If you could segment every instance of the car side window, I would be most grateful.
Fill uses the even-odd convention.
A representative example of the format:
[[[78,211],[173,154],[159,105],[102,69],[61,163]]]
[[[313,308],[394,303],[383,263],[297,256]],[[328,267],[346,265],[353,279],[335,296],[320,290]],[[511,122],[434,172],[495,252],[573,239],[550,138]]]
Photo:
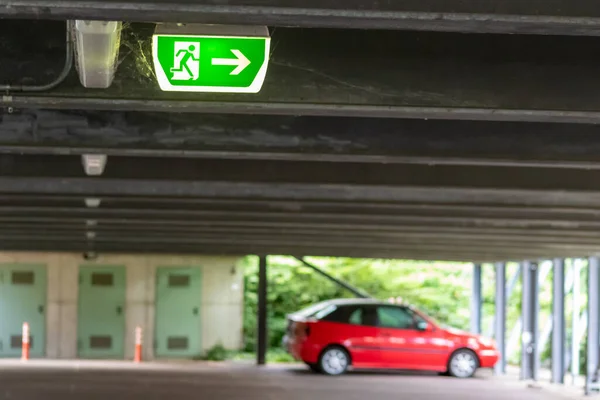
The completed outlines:
[[[363,322],[363,309],[361,308],[357,308],[351,312],[348,322],[351,324],[356,325],[361,325]]]
[[[377,308],[377,315],[380,328],[381,327],[401,329],[414,329],[415,325],[414,319],[412,314],[406,309],[402,307],[393,307],[381,306]]]
[[[350,321],[353,317],[355,321],[359,317],[359,324],[361,319],[360,314],[356,315],[356,311],[360,309],[358,306],[337,306],[334,310],[321,318],[321,320],[330,322],[345,323],[356,323]]]

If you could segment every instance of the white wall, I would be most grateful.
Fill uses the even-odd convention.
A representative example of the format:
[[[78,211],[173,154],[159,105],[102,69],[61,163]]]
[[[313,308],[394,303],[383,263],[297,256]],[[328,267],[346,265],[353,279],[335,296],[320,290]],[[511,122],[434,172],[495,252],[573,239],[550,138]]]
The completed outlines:
[[[240,257],[183,256],[129,255],[100,255],[95,261],[84,260],[81,254],[57,253],[0,253],[0,263],[38,263],[47,265],[48,277],[46,316],[46,353],[49,358],[59,358],[68,359],[77,357],[77,306],[79,266],[84,265],[123,265],[126,269],[126,299],[125,314],[126,318],[125,347],[126,358],[132,358],[134,349],[134,333],[136,325],[143,328],[143,355],[145,359],[153,358],[154,323],[155,313],[155,277],[157,267],[187,267],[196,266],[202,268],[201,312],[201,333],[202,347],[205,351],[219,342],[228,348],[235,349],[242,347],[243,309],[243,270],[239,263]]]

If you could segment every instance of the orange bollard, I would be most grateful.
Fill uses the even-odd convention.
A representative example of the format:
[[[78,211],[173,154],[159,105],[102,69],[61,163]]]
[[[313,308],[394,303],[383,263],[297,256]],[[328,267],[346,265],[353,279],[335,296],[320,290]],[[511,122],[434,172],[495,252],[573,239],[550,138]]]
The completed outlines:
[[[25,361],[29,360],[30,346],[29,340],[30,334],[29,325],[26,321],[24,324],[23,322],[22,333],[22,356],[20,360]]]
[[[140,363],[142,359],[142,331],[141,327],[137,326],[135,330],[135,343],[134,362],[136,363]]]

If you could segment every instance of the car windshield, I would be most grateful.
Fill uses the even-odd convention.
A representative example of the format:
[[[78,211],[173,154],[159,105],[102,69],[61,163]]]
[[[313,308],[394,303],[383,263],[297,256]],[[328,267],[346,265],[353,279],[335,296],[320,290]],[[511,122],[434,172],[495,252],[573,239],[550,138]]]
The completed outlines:
[[[416,308],[412,307],[413,312],[419,317],[420,317],[439,327],[446,328],[446,326],[434,318],[430,316],[422,311]]]

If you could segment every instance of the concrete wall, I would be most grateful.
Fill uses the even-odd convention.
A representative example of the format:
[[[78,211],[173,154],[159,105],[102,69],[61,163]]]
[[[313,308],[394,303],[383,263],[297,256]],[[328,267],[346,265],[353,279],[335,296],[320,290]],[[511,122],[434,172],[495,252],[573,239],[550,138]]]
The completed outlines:
[[[79,267],[87,265],[125,265],[127,282],[125,311],[126,329],[125,353],[127,358],[133,358],[135,326],[143,327],[144,359],[153,359],[155,288],[155,276],[157,267],[185,267],[196,266],[202,268],[201,332],[202,347],[205,351],[219,342],[228,348],[235,349],[242,347],[243,301],[243,270],[239,263],[240,257],[182,256],[173,256],[101,255],[93,261],[83,259],[82,254],[56,253],[0,253],[0,263],[38,263],[47,265],[48,275],[46,314],[46,357],[68,359],[77,357],[77,315]]]

